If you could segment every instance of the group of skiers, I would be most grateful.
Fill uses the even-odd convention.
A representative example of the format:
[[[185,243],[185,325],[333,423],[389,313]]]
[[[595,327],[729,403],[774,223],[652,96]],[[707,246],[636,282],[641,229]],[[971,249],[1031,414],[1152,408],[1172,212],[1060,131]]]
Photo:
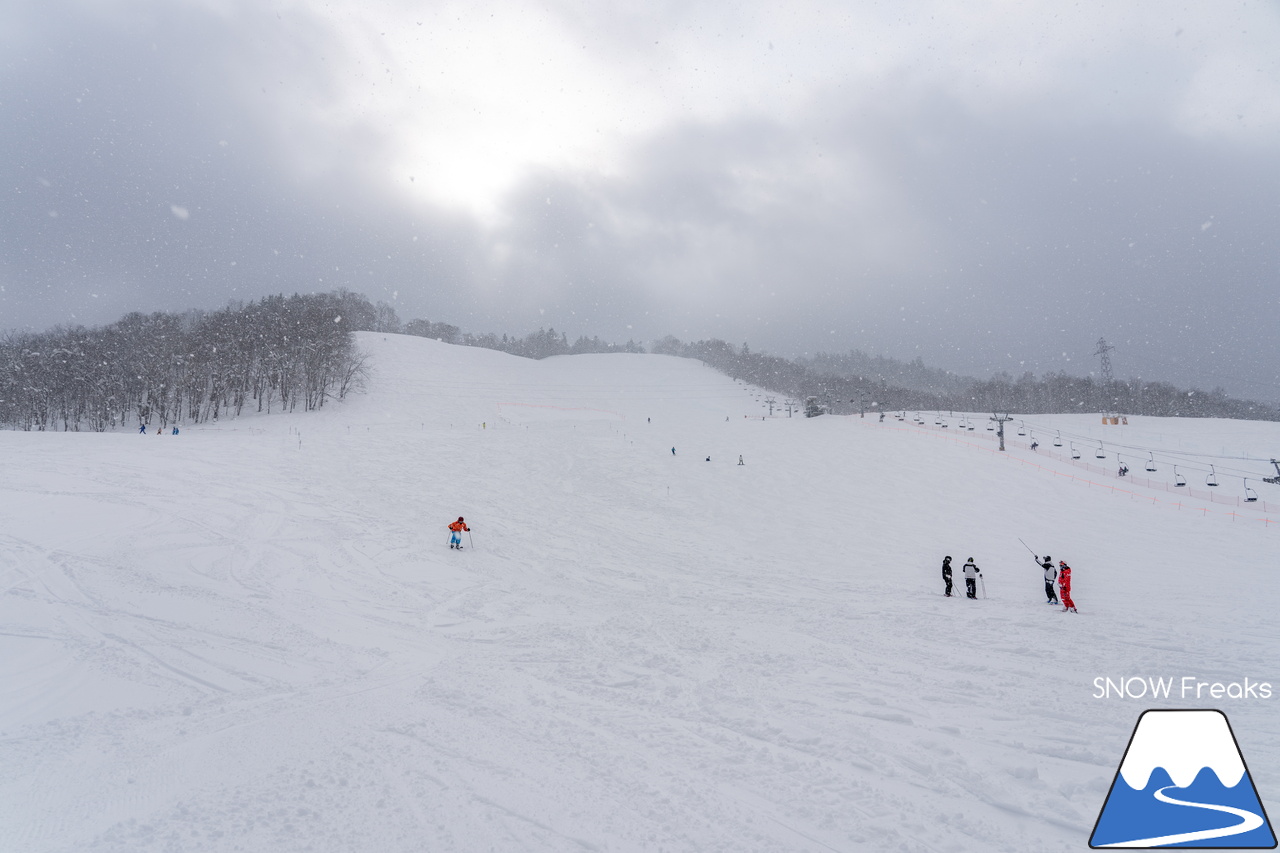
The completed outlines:
[[[1071,567],[1064,561],[1059,560],[1057,569],[1047,554],[1043,559],[1033,554],[1034,558],[1043,571],[1047,604],[1061,604],[1063,612],[1078,612],[1071,597]],[[983,576],[973,557],[969,557],[961,569],[965,581],[966,598],[977,599],[977,583]],[[463,550],[461,532],[471,532],[463,517],[459,516],[456,521],[448,525],[451,534],[449,549]],[[953,594],[953,579],[952,556],[944,556],[942,567],[942,576],[945,583],[944,595],[951,598]]]
[[[1060,560],[1056,570],[1051,559],[1047,554],[1042,561],[1039,556],[1033,554],[1034,559],[1044,572],[1045,590],[1047,598],[1047,604],[1061,604],[1064,612],[1078,612],[1071,597],[1071,567],[1064,561]],[[1055,579],[1059,593],[1055,595]]]
[[[981,571],[976,564],[973,558],[969,557],[961,569],[965,579],[967,598],[977,598],[976,591],[977,580],[982,577]],[[944,559],[942,566],[942,573],[946,586],[944,596],[952,597],[952,557],[948,555]]]
[[[1048,555],[1043,558],[1033,554],[1034,558],[1043,571],[1047,604],[1061,604],[1063,612],[1078,612],[1071,597],[1071,567],[1064,561],[1059,560],[1057,569]],[[965,581],[966,598],[977,599],[977,583],[983,576],[973,557],[969,557],[961,569]],[[463,550],[461,532],[471,532],[463,517],[459,516],[456,521],[448,525],[451,535],[449,545],[450,549]],[[944,595],[950,598],[953,594],[953,579],[952,556],[944,556],[942,567],[942,576],[945,583]]]
[[[1064,561],[1059,560],[1057,569],[1047,554],[1043,559],[1033,554],[1038,565],[1043,569],[1047,604],[1061,604],[1063,612],[1078,612],[1071,596],[1071,567]],[[969,557],[962,568],[966,587],[966,596],[971,599],[976,598],[977,581],[982,578],[982,573],[973,558]],[[948,555],[944,559],[942,565],[942,576],[945,583],[944,595],[950,598],[953,594],[953,579],[952,557]]]

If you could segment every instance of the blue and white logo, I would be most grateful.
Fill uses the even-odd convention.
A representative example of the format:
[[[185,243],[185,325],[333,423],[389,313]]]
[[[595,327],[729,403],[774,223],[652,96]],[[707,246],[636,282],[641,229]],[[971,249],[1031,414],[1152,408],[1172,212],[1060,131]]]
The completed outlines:
[[[1215,710],[1149,710],[1141,714],[1090,839],[1090,848],[1203,848],[1274,849],[1278,844],[1225,714]]]

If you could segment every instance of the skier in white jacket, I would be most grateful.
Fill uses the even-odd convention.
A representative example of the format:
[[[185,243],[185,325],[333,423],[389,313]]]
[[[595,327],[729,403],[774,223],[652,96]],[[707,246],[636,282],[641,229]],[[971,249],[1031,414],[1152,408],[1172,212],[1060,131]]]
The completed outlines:
[[[977,599],[976,590],[976,584],[977,578],[981,577],[981,572],[974,561],[973,557],[969,557],[962,569],[965,578],[967,598]]]

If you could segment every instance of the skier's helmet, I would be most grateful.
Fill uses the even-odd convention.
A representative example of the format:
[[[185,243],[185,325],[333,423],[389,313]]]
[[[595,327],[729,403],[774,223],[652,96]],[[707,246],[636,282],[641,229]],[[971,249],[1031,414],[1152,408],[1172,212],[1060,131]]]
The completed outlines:
[[[1052,560],[1051,556],[1047,555],[1044,558],[1046,562],[1051,562]]]
[[[464,518],[461,516],[459,516],[458,521],[460,522],[464,521]]]
[[[944,562],[948,562],[952,560],[952,557],[949,555],[944,557]]]
[[[968,560],[968,562],[974,562],[974,558],[973,557],[969,557]]]

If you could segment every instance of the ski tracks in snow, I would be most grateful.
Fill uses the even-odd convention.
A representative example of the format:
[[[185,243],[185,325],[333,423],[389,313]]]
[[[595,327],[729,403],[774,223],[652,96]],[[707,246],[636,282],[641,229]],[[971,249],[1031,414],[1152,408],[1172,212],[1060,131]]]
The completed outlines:
[[[1134,510],[1073,506],[1071,489],[1021,487],[1019,477],[941,445],[832,418],[761,421],[741,418],[743,390],[695,362],[610,356],[538,363],[416,340],[392,339],[379,366],[379,391],[312,415],[263,419],[261,432],[185,430],[180,438],[20,436],[25,459],[4,495],[16,518],[0,557],[0,616],[16,694],[0,718],[0,762],[17,773],[0,781],[0,798],[18,819],[0,822],[0,846],[41,853],[199,849],[668,851],[1075,850],[1086,837],[1131,723],[1127,708],[1089,701],[1090,681],[1118,667],[1155,670],[1176,659],[1218,673],[1242,661],[1265,673],[1274,639],[1268,586],[1253,600],[1234,594],[1232,576],[1174,593],[1160,614],[1113,606],[1165,594],[1135,560],[1102,562],[1103,546],[1139,556],[1179,530]],[[1040,528],[1045,539],[1081,541],[1080,600],[1097,618],[1077,619],[1037,606],[1038,582],[1012,532]],[[937,597],[939,555],[970,548],[988,572],[986,601]],[[1202,565],[1215,548],[1248,559],[1256,545],[1191,541],[1185,546]],[[462,552],[448,550],[446,524],[463,514],[475,531]],[[499,402],[536,406],[537,420],[496,419]],[[1181,597],[1194,600],[1201,618],[1176,620]],[[603,421],[573,415],[574,407],[624,413]],[[993,508],[972,495],[1009,495]]]

